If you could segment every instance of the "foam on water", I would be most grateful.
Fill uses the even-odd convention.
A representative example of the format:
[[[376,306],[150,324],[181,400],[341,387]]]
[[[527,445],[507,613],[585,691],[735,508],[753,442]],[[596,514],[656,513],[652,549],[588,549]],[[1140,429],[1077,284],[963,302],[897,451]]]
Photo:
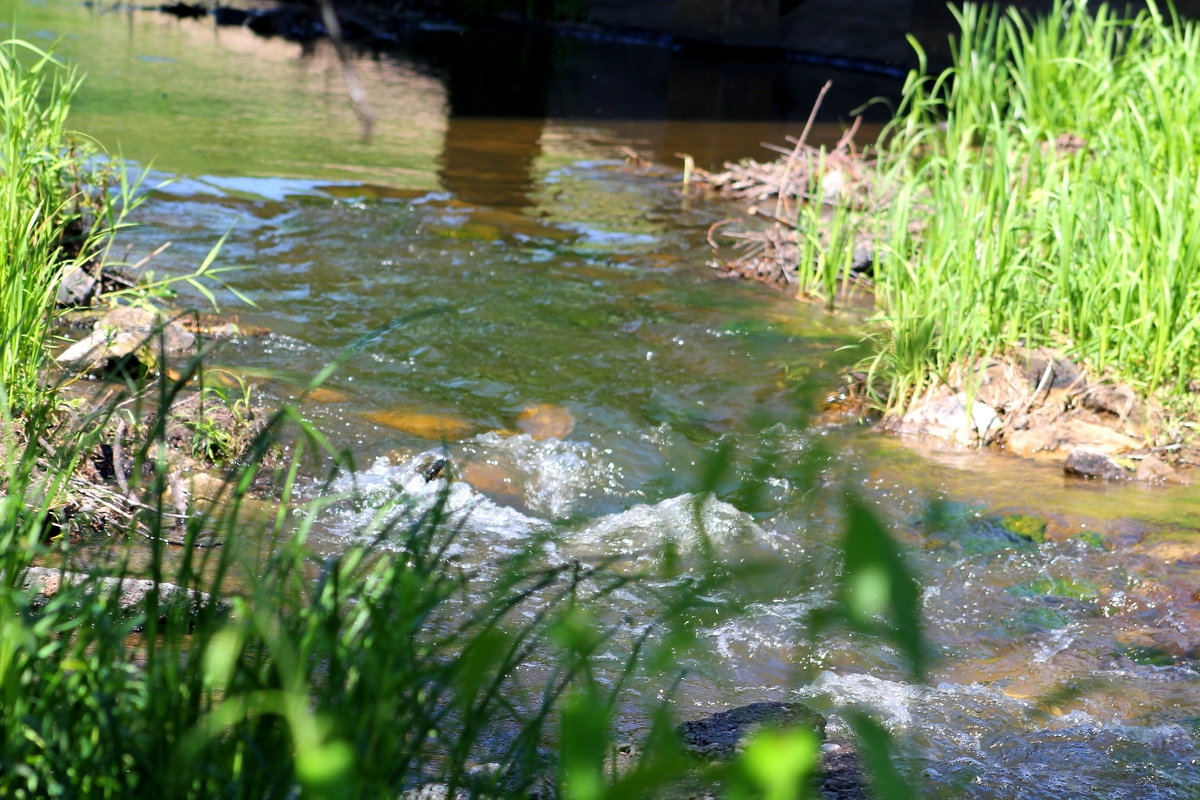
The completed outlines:
[[[654,555],[670,544],[681,554],[694,553],[703,546],[709,546],[718,554],[744,553],[746,547],[761,547],[770,536],[747,515],[729,504],[709,496],[703,497],[688,493],[650,504],[640,504],[622,512],[601,517],[564,534],[564,546],[577,557],[600,557]]]
[[[552,438],[537,440],[525,433],[507,436],[494,432],[477,436],[460,447],[463,458],[476,458],[503,467],[514,475],[525,506],[536,515],[552,519],[562,519],[582,512],[594,501],[624,492],[622,471],[603,450],[588,442]]]
[[[547,522],[493,502],[464,482],[440,477],[428,481],[422,473],[427,465],[442,455],[436,451],[430,451],[398,464],[386,457],[378,458],[370,468],[340,477],[333,483],[334,492],[358,499],[358,504],[340,504],[331,510],[326,521],[326,531],[349,540],[365,540],[384,525],[394,525],[402,529],[406,523],[418,520],[445,497],[445,525],[497,547],[505,541],[522,540],[549,530]]]
[[[869,711],[905,743],[910,755],[924,765],[924,777],[937,796],[1032,800],[1060,800],[1067,797],[1117,800],[1130,797],[1130,780],[1136,780],[1139,798],[1193,798],[1199,782],[1196,775],[1197,753],[1192,731],[1178,724],[1144,725],[1107,721],[1082,708],[1064,712],[1052,706],[1041,706],[1037,699],[1012,695],[993,685],[944,683],[927,688],[866,674],[840,674],[826,670],[800,694],[825,699],[834,714],[830,731],[843,736],[848,730],[836,715],[839,709],[850,707]]]
[[[716,627],[708,632],[708,637],[713,643],[713,649],[722,658],[735,663],[753,659],[762,661],[784,657],[794,658],[798,642],[803,641],[804,625],[807,616],[819,603],[814,597],[804,599],[751,604],[746,610],[745,616]]]
[[[882,723],[891,730],[898,730],[909,727],[913,719],[912,706],[922,698],[922,690],[911,684],[883,679],[867,674],[855,674],[841,675],[825,670],[804,690],[807,695],[825,695],[837,706],[852,706],[865,708],[875,712]]]

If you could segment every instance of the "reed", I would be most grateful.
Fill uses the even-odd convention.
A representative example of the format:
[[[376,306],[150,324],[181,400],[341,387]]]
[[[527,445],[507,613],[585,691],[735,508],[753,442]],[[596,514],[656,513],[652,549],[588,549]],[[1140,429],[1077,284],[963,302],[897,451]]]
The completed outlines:
[[[80,83],[75,71],[58,63],[50,54],[26,42],[12,39],[0,43],[0,400],[20,411],[34,406],[46,396],[39,382],[58,283],[67,268],[94,264],[102,257],[122,216],[130,191],[119,170],[95,160],[89,143],[71,133],[66,125],[70,102]]]
[[[1034,19],[1018,11],[968,5],[956,12],[961,32],[952,43],[953,66],[936,75],[928,70],[919,47],[920,67],[908,76],[898,113],[882,137],[878,155],[885,171],[886,200],[864,214],[835,216],[832,225],[873,239],[876,310],[870,335],[876,347],[870,371],[890,385],[890,406],[899,411],[923,388],[945,378],[951,366],[1020,346],[1057,346],[1098,372],[1109,372],[1174,404],[1186,402],[1189,382],[1200,366],[1200,137],[1196,134],[1195,109],[1200,107],[1200,27],[1151,7],[1128,19],[1108,6],[1058,0],[1050,12]]]

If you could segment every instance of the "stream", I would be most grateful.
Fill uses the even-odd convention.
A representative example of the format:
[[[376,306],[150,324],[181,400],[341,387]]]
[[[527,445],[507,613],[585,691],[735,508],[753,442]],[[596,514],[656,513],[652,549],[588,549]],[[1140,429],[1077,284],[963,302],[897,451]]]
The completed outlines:
[[[87,73],[72,121],[142,176],[149,195],[122,241],[132,263],[170,242],[146,267],[159,276],[187,274],[225,233],[221,278],[256,305],[244,306],[231,289],[215,289],[221,309],[272,333],[221,347],[209,364],[247,378],[258,403],[291,402],[312,374],[372,330],[376,334],[301,409],[358,467],[339,487],[365,491],[371,508],[337,508],[318,521],[312,544],[319,553],[344,548],[400,487],[426,498],[445,488],[463,526],[457,557],[481,568],[529,536],[548,536],[548,557],[647,564],[665,538],[674,538],[686,558],[699,516],[719,555],[735,563],[760,555],[790,566],[744,585],[747,615],[704,622],[678,701],[689,717],[762,700],[805,700],[830,716],[833,733],[845,706],[873,709],[939,798],[1185,798],[1200,793],[1200,532],[1196,491],[1187,487],[1102,486],[1066,479],[1057,468],[996,454],[896,441],[862,429],[806,429],[798,424],[798,386],[830,387],[856,355],[857,322],[755,287],[716,278],[705,232],[733,210],[681,197],[679,172],[632,169],[621,148],[679,168],[681,152],[712,168],[798,133],[824,80],[835,81],[814,136],[835,140],[852,108],[899,89],[899,79],[796,64],[711,64],[655,47],[560,39],[476,38],[454,30],[414,31],[395,53],[358,55],[355,64],[376,116],[376,137],[364,144],[330,46],[260,38],[246,29],[57,0],[6,0],[1,18]],[[747,504],[736,480],[697,510],[693,497],[708,452],[723,441],[744,452],[769,444],[797,464],[820,444],[820,486],[852,485],[891,523],[920,580],[927,633],[938,656],[927,685],[907,683],[901,656],[879,642],[847,634],[805,644],[801,630],[805,613],[829,597],[840,527],[836,508],[783,467],[768,483],[765,501]],[[449,440],[452,483],[418,477],[444,434]],[[652,616],[648,597],[629,591],[612,602],[634,621]],[[184,286],[176,303],[204,306],[204,297]],[[400,317],[427,309],[437,313],[389,328]],[[631,711],[624,733],[636,738],[641,718]],[[935,506],[947,524],[925,522]],[[1033,529],[1043,544],[1013,533]]]

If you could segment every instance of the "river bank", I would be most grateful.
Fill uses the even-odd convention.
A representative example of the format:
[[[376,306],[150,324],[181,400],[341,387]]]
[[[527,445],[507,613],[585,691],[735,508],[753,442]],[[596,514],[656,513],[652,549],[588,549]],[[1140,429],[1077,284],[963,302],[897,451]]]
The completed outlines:
[[[1194,437],[1197,349],[1191,322],[1194,301],[1190,191],[1198,167],[1187,140],[1176,137],[1169,110],[1191,101],[1161,99],[1188,91],[1194,23],[1145,11],[1130,22],[1104,5],[1092,10],[1061,4],[1039,19],[964,9],[954,67],[941,74],[917,71],[909,77],[899,113],[875,144],[859,149],[852,127],[835,147],[812,147],[801,136],[775,164],[745,162],[696,177],[718,193],[751,204],[740,232],[720,231],[742,251],[722,268],[827,304],[873,307],[865,337],[876,351],[859,365],[862,392],[880,409],[882,430],[1001,447],[1020,456],[1058,460],[1068,473],[1115,480],[1179,481],[1173,465],[1191,467],[1200,459]]]

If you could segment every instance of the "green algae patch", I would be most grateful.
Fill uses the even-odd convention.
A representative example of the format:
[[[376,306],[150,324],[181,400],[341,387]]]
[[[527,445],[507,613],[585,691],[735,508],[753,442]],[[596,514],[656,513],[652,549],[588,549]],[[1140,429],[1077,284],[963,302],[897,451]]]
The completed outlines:
[[[1100,586],[1090,581],[1081,579],[1077,580],[1048,577],[1028,581],[1008,587],[1007,592],[1016,597],[1026,598],[1045,597],[1054,597],[1088,601],[1098,599],[1100,592]]]
[[[1146,666],[1157,666],[1162,667],[1173,666],[1178,662],[1178,658],[1160,647],[1141,645],[1129,645],[1118,650],[1117,656],[1127,658],[1135,663]]]
[[[1052,608],[1039,607],[1022,610],[1016,617],[1017,627],[1022,628],[1026,631],[1047,630],[1056,630],[1064,628],[1070,625],[1073,619],[1068,613]]]
[[[1038,544],[1045,543],[1047,524],[1045,519],[1033,515],[1017,514],[1011,514],[1001,518],[999,523],[1005,530]]]
[[[1024,515],[1000,515],[988,513],[983,506],[953,501],[939,501],[931,504],[921,523],[927,531],[927,547],[954,550],[966,555],[980,555],[1014,549],[1018,550],[1035,548],[1045,540],[1046,521],[1040,518]]]
[[[1092,549],[1100,551],[1107,551],[1108,547],[1104,539],[1099,533],[1089,530],[1084,530],[1072,538],[1077,541],[1087,544]]]

